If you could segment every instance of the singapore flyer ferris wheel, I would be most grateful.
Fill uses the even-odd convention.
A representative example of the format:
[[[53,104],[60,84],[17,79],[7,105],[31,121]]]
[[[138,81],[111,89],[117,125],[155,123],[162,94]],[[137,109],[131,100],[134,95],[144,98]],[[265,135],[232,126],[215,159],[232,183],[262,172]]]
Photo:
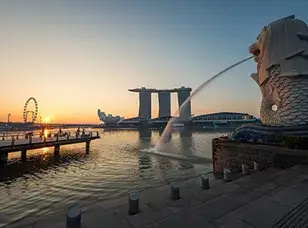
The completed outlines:
[[[38,114],[38,105],[37,101],[34,97],[30,97],[26,102],[24,106],[23,115],[23,119],[25,123],[33,123],[37,120]],[[34,109],[31,109],[31,111],[29,107],[28,107],[31,102],[35,103],[34,104]],[[30,120],[29,122],[29,117],[31,117]]]

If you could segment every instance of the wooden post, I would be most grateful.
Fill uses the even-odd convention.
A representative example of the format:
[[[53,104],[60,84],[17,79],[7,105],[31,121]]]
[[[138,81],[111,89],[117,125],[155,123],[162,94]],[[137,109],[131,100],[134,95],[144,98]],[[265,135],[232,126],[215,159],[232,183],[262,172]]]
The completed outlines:
[[[59,155],[60,149],[60,145],[55,145],[54,150],[54,155],[57,156]]]
[[[27,157],[27,150],[22,150],[21,153],[21,157],[22,161],[26,161]]]
[[[12,146],[14,146],[15,142],[15,140],[14,136],[12,136],[11,145]]]
[[[89,153],[90,151],[90,141],[86,141],[86,153]]]

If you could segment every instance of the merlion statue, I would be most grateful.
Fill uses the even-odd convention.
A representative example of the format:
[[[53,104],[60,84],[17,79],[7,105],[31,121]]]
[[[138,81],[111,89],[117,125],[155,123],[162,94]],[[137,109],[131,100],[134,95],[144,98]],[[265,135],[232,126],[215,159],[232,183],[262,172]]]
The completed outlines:
[[[295,134],[302,135],[308,133],[308,27],[306,23],[295,18],[295,16],[290,16],[273,22],[263,28],[255,43],[249,47],[249,52],[254,55],[257,63],[257,73],[250,75],[260,88],[262,95],[260,114],[262,125],[252,124],[244,125],[233,132],[233,138],[243,138],[244,134],[247,139],[257,138],[261,135],[271,135],[281,131],[284,134]]]
[[[262,100],[260,114],[261,120],[263,124],[273,126],[296,126],[308,123],[308,27],[306,23],[297,19],[293,15],[273,22],[263,28],[255,43],[250,46],[249,52],[254,55],[257,63],[257,73],[251,75],[261,89],[262,95]]]

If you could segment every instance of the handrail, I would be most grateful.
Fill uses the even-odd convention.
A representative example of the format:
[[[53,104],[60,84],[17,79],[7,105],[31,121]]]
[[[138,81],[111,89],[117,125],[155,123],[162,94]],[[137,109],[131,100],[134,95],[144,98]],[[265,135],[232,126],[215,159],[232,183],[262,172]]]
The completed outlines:
[[[63,134],[59,135],[59,131],[48,131],[47,136],[40,133],[26,132],[21,133],[13,134],[4,133],[0,134],[0,141],[5,141],[11,140],[12,142],[17,140],[32,139],[30,140],[37,138],[48,138],[46,139],[53,137],[58,138],[62,137],[67,137],[67,139],[68,139],[74,136],[77,138],[80,136],[86,135],[92,137],[99,137],[99,135],[98,131],[85,131],[85,134],[82,134],[82,132],[72,131],[62,131],[62,133]]]

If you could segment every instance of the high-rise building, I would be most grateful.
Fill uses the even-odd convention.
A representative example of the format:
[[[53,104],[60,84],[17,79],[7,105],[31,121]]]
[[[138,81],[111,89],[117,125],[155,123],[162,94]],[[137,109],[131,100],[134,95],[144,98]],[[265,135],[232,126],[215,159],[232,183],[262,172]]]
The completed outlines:
[[[143,118],[145,120],[150,120],[151,118],[151,92],[144,88],[143,87],[139,93],[139,117]]]
[[[178,93],[178,102],[180,107],[190,95],[192,89],[187,87],[182,86],[181,88],[167,89],[161,89],[159,90],[151,88],[147,88],[143,87],[141,88],[129,89],[130,92],[135,92],[139,94],[139,110],[138,117],[142,118],[143,120],[147,121],[151,119],[151,93],[158,93],[159,105],[159,111],[158,116],[159,118],[171,116],[171,93]],[[180,121],[190,121],[191,115],[191,102],[189,101],[181,111],[180,109],[179,117]]]
[[[158,94],[159,106],[159,110],[158,117],[164,117],[171,116],[171,100],[170,91],[159,91]]]
[[[191,117],[191,101],[188,101],[182,108],[179,113],[179,120],[182,121],[189,121]],[[179,109],[182,105],[190,95],[191,91],[191,88],[187,88],[183,86],[182,87],[178,89],[177,94],[178,92],[178,101]]]

